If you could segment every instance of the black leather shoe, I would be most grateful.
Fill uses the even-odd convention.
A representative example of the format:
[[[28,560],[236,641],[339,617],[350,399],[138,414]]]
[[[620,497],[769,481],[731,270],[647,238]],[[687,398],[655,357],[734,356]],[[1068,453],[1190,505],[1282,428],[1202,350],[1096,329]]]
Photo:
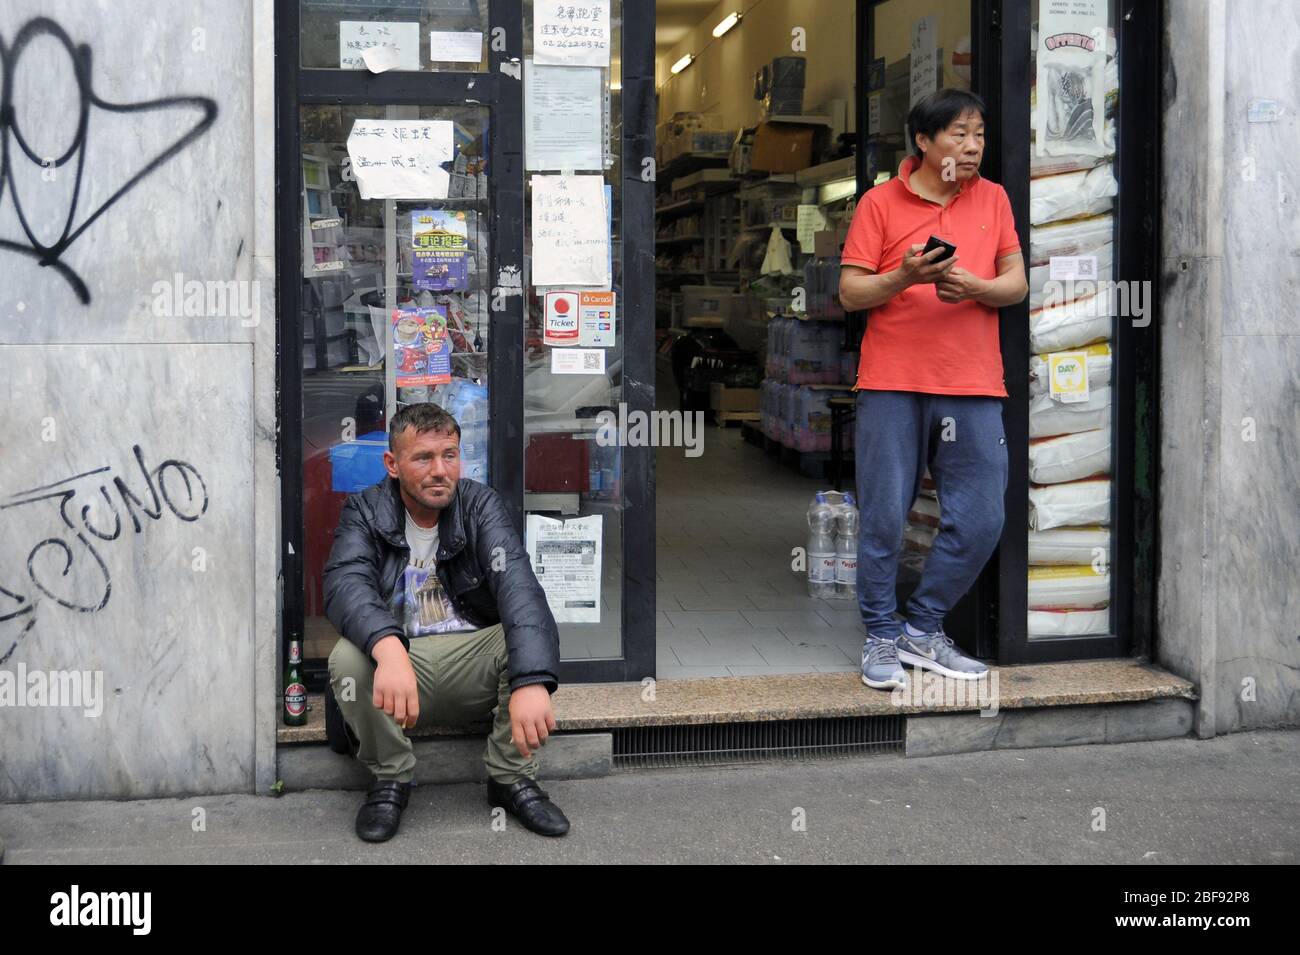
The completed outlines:
[[[532,832],[546,836],[562,836],[570,829],[569,822],[559,807],[550,801],[547,793],[540,789],[535,781],[527,778],[508,785],[489,779],[487,785],[488,802],[495,807],[503,807]]]
[[[355,826],[357,835],[363,840],[370,842],[380,842],[388,840],[397,833],[402,812],[409,800],[410,784],[391,780],[376,780],[357,814]]]

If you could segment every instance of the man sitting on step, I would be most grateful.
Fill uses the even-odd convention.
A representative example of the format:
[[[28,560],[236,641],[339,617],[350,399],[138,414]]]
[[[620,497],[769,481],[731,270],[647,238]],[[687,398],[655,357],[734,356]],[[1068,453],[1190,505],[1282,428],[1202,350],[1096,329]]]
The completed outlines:
[[[390,477],[346,500],[323,576],[326,616],[342,636],[329,657],[330,682],[344,719],[356,741],[356,756],[376,777],[356,818],[356,833],[365,841],[384,841],[396,834],[417,764],[405,730],[423,725],[456,725],[487,720],[496,710],[484,757],[490,805],[505,808],[533,832],[554,837],[566,833],[570,823],[537,784],[537,752],[556,725],[549,696],[558,687],[558,628],[504,503],[494,489],[460,475],[460,428],[452,416],[433,403],[407,405],[393,417],[384,462]]]

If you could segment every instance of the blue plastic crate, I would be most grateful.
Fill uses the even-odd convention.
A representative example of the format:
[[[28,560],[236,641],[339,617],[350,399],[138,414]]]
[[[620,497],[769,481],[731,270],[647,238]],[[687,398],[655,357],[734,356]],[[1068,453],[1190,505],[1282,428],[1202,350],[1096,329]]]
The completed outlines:
[[[388,475],[383,462],[383,454],[389,444],[386,431],[376,431],[361,436],[354,441],[335,444],[329,450],[332,471],[331,486],[333,491],[348,493],[361,491],[377,483]]]

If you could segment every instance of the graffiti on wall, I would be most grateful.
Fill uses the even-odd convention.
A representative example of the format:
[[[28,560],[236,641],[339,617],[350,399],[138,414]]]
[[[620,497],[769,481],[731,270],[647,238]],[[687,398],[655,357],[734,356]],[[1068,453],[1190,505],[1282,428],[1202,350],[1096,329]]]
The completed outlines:
[[[209,499],[206,485],[196,466],[184,461],[168,458],[150,470],[140,445],[133,446],[133,455],[145,488],[139,496],[120,475],[111,475],[112,467],[103,466],[0,498],[0,524],[6,510],[44,505],[49,511],[51,531],[28,548],[6,536],[6,546],[20,555],[25,580],[12,586],[0,580],[0,666],[6,662],[35,623],[37,606],[45,599],[73,613],[94,614],[107,606],[113,589],[110,572],[95,543],[119,540],[127,526],[123,513],[136,536],[148,526],[142,517],[157,523],[168,513],[184,522],[196,522],[207,510]]]
[[[92,80],[92,50],[88,44],[75,45],[66,31],[53,19],[33,18],[18,31],[11,45],[0,34],[0,206],[11,197],[26,242],[0,236],[0,252],[10,252],[33,258],[68,282],[82,304],[90,304],[91,294],[83,279],[60,259],[64,252],[116,203],[164,163],[205,134],[217,118],[217,104],[209,98],[194,96],[176,96],[136,102],[112,103],[96,94]],[[83,175],[87,164],[88,130],[94,109],[118,114],[196,108],[202,112],[196,123],[144,165],[101,204],[77,222]],[[57,156],[40,156],[31,148],[30,139],[17,121],[13,93],[17,66],[30,44],[41,37],[53,37],[61,46],[71,62],[79,99],[76,132],[66,150]],[[61,234],[50,244],[43,243],[36,235],[25,212],[14,175],[14,163],[26,162],[47,170],[73,165],[75,178]]]

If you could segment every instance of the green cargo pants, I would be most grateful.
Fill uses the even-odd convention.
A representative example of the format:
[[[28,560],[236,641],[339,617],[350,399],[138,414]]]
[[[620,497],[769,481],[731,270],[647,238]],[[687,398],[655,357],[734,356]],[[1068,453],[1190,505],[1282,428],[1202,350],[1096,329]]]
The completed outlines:
[[[493,720],[483,757],[490,779],[508,784],[537,776],[537,758],[523,759],[511,740],[507,654],[503,627],[499,624],[477,631],[411,638],[409,656],[417,679],[419,708],[417,727],[459,725]],[[375,663],[347,639],[339,639],[329,657],[329,676],[342,716],[361,744],[355,755],[378,779],[411,782],[416,762],[411,741],[391,716],[373,705],[373,682]]]

